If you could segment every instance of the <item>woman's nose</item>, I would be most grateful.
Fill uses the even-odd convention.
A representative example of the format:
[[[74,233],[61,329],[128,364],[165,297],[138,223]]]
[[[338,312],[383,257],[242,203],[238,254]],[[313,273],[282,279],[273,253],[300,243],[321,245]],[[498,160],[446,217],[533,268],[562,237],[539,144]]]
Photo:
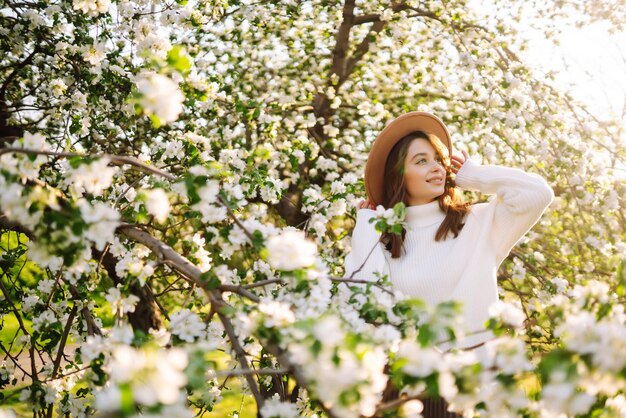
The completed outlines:
[[[434,161],[431,166],[431,171],[445,171],[445,168],[442,162],[438,161]]]

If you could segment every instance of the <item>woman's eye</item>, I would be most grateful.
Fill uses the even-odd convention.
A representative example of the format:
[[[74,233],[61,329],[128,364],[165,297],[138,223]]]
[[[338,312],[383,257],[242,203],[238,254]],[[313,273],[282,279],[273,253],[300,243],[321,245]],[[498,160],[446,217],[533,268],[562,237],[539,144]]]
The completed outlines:
[[[425,159],[421,159],[417,161],[417,164],[421,164],[426,162],[426,161]]]

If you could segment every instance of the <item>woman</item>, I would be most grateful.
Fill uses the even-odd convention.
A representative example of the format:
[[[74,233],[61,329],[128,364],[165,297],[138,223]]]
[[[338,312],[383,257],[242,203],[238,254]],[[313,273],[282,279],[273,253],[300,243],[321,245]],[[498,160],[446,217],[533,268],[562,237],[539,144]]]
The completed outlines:
[[[345,261],[346,277],[375,281],[375,272],[389,275],[393,288],[407,296],[419,298],[432,305],[449,300],[461,301],[468,336],[456,345],[468,349],[478,347],[492,336],[484,328],[489,306],[498,300],[496,274],[498,267],[518,240],[536,223],[553,198],[553,191],[541,177],[517,169],[495,166],[481,166],[469,159],[465,151],[462,156],[452,155],[451,139],[445,124],[434,115],[424,112],[410,112],[395,119],[383,130],[372,145],[365,170],[366,201],[360,203],[352,239],[352,249]],[[401,236],[390,234],[379,235],[369,221],[375,214],[374,209],[379,205],[389,209],[399,202],[404,202],[407,207],[406,227]],[[455,187],[496,196],[487,203],[469,205],[461,202]],[[438,417],[459,416],[445,412],[444,402],[426,402],[424,416]]]

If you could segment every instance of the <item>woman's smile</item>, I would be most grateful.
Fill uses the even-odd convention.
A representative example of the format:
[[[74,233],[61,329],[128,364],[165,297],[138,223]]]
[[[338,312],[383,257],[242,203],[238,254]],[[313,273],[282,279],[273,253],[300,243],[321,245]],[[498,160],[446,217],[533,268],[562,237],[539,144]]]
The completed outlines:
[[[426,180],[428,183],[439,185],[444,183],[444,180],[442,176],[439,176]]]

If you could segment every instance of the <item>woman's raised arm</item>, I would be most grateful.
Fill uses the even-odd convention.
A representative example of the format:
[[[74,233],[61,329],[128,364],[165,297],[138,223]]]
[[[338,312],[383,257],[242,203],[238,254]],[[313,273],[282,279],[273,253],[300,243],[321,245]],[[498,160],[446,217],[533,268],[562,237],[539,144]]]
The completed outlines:
[[[492,210],[487,209],[487,213],[493,213],[492,228],[491,236],[496,250],[498,264],[506,257],[512,248],[528,231],[539,219],[554,197],[553,191],[544,179],[537,175],[513,168],[489,165],[482,166],[467,158],[458,170],[455,181],[458,187],[468,190],[477,190],[484,194],[495,194],[496,198],[489,203]]]

